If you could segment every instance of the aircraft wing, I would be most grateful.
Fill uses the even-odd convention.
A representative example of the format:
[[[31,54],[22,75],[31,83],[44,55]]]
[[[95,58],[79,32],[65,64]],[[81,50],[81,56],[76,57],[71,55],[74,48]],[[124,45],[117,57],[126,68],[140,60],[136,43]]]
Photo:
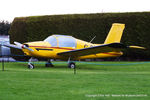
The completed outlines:
[[[78,49],[70,51],[58,53],[58,55],[63,56],[71,56],[75,57],[88,55],[93,54],[99,53],[112,52],[116,52],[121,50],[124,49],[128,48],[128,46],[123,45],[125,44],[119,43],[111,43],[109,44],[105,44],[97,46],[90,47],[81,49]]]

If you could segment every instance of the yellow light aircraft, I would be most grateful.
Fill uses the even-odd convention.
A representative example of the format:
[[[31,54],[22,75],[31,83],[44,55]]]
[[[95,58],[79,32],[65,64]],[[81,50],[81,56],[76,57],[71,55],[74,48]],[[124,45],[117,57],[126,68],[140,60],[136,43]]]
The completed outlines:
[[[24,52],[24,54],[28,56],[40,58],[55,59],[67,59],[68,61],[68,67],[73,68],[75,67],[75,63],[70,60],[76,60],[94,58],[100,58],[113,57],[117,57],[123,55],[122,49],[132,48],[145,49],[144,47],[134,46],[127,46],[121,43],[120,42],[124,28],[125,28],[125,24],[115,23],[114,23],[111,28],[107,37],[103,44],[92,44],[91,42],[87,42],[82,40],[77,39],[71,36],[63,35],[54,35],[50,36],[43,41],[32,42],[28,42],[23,44],[16,42],[13,43],[15,44],[3,44],[4,46],[11,47],[15,48],[20,49]],[[30,69],[34,68],[34,65],[29,61],[28,66]],[[53,66],[49,60],[46,66]]]

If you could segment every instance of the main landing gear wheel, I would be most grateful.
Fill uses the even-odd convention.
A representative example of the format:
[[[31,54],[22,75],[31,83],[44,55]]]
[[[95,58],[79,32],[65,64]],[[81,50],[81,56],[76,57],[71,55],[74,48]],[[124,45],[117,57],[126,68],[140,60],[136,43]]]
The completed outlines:
[[[74,62],[70,62],[68,65],[69,68],[75,68],[76,66]]]
[[[51,63],[47,63],[46,62],[45,67],[53,67],[55,66]]]
[[[28,63],[28,68],[30,69],[34,69],[34,64],[30,63]]]
[[[51,59],[48,59],[47,64],[46,62],[45,67],[53,67],[55,66],[51,63]]]

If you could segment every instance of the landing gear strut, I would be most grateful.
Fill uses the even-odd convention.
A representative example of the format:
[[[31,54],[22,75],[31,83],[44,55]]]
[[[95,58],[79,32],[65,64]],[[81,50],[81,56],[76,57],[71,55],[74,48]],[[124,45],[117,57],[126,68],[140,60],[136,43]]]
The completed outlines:
[[[29,59],[28,66],[29,69],[34,69],[34,64],[31,62],[36,60],[37,62],[38,60],[32,57]],[[55,66],[51,63],[51,59],[48,59],[47,64],[46,62],[45,67],[53,67]]]
[[[29,70],[30,69],[34,69],[34,64],[32,64],[32,62],[34,58],[32,56],[29,60],[28,65]]]
[[[48,61],[45,65],[45,67],[53,67],[55,66],[51,63],[51,59],[48,59]]]

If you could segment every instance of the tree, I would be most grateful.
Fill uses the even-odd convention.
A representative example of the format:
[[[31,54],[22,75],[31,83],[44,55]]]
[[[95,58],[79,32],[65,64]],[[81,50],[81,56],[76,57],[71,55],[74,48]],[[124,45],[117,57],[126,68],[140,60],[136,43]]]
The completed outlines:
[[[11,25],[12,24],[7,21],[0,21],[0,35],[8,35],[8,31],[9,31]]]

